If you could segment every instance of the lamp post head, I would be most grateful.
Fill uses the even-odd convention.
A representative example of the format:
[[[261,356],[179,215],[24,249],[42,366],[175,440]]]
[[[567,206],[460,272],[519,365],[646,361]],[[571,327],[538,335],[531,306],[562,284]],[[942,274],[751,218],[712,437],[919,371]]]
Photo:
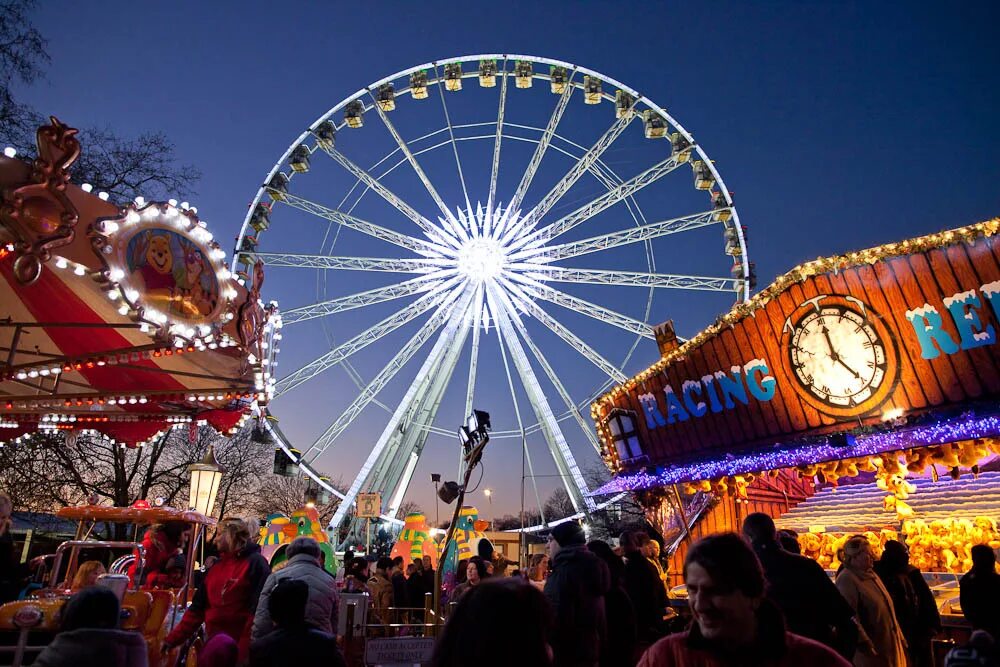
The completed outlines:
[[[203,459],[188,466],[188,471],[190,475],[190,489],[189,506],[207,517],[212,514],[222,475],[225,473],[225,468],[217,461],[214,451],[214,445],[210,445]]]

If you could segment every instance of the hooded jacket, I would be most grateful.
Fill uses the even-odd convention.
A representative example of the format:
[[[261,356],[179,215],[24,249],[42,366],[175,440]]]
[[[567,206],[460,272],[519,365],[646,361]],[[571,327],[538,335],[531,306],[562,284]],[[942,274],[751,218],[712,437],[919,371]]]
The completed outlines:
[[[610,575],[606,564],[582,545],[573,545],[560,548],[551,564],[552,571],[545,584],[544,593],[552,605],[556,621],[552,644],[556,667],[586,665],[597,665],[602,644],[606,639],[606,617],[604,597],[610,588]]]
[[[76,630],[59,633],[34,661],[35,667],[148,667],[147,645],[142,635],[138,632],[110,629],[81,628]]]
[[[315,557],[302,553],[291,557],[284,568],[268,576],[258,601],[252,629],[252,639],[257,639],[266,635],[274,629],[268,606],[270,594],[281,581],[296,579],[304,581],[309,587],[308,599],[305,613],[305,623],[328,634],[336,634],[339,598],[336,591],[335,578],[319,565]]]
[[[256,544],[249,544],[238,553],[225,552],[206,573],[203,584],[197,589],[192,602],[179,623],[168,635],[165,640],[170,646],[177,646],[192,636],[204,621],[208,638],[220,632],[227,634],[239,643],[241,661],[245,661],[248,655],[251,631],[256,606],[265,582],[270,572],[269,566]]]

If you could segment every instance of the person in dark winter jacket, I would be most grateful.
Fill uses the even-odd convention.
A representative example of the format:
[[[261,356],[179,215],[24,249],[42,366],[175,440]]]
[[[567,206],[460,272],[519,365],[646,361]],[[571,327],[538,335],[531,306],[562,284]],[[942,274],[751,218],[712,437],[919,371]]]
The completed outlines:
[[[750,546],[736,533],[721,533],[704,538],[690,547],[686,557],[683,573],[694,621],[687,632],[670,635],[655,643],[643,656],[637,667],[740,667],[750,665],[766,665],[770,667],[850,667],[850,663],[831,649],[813,640],[786,631],[780,610],[764,597],[765,581],[761,565]]]
[[[587,549],[584,531],[576,522],[568,521],[554,527],[549,535],[548,549],[552,571],[545,585],[544,594],[551,604],[555,615],[556,623],[552,644],[555,665],[559,667],[568,666],[595,666],[599,664],[602,645],[607,638],[605,603],[605,597],[610,587],[610,576],[607,565]]]
[[[789,553],[780,546],[775,525],[771,517],[762,513],[752,513],[743,521],[743,535],[748,540],[761,563],[767,584],[766,595],[784,614],[789,631],[829,646],[849,660],[853,657],[857,643],[857,627],[853,620],[853,610],[817,562],[807,557]]]
[[[333,635],[337,629],[339,599],[336,589],[334,578],[320,564],[321,549],[315,539],[307,537],[298,537],[289,544],[286,552],[288,559],[286,566],[270,575],[265,582],[257,605],[251,638],[256,639],[270,633],[274,626],[269,612],[268,597],[278,584],[285,579],[296,579],[304,581],[309,586],[309,596],[306,611],[306,622],[317,629]]]
[[[552,612],[543,595],[534,587],[514,578],[490,578],[464,596],[448,619],[442,634],[435,645],[430,667],[549,667],[553,666],[550,640],[552,629]]]
[[[148,667],[147,645],[141,633],[118,629],[120,617],[120,605],[117,595],[107,588],[96,586],[83,589],[73,595],[62,608],[60,632],[32,663],[38,667]]]
[[[975,545],[970,550],[973,563],[971,570],[960,579],[960,602],[963,614],[974,629],[987,631],[996,642],[1000,642],[1000,577],[996,570],[996,557],[992,548],[987,545]]]
[[[306,610],[311,588],[304,580],[284,579],[277,584],[268,599],[269,616],[277,626],[275,630],[253,642],[250,652],[250,667],[284,667],[288,665],[300,665],[315,664],[318,659],[322,659],[322,664],[331,667],[345,667],[345,661],[337,646],[336,639],[333,635],[316,629],[306,622]]]
[[[605,541],[592,541],[587,544],[588,549],[604,562],[608,566],[610,577],[610,586],[605,596],[605,606],[607,629],[607,640],[601,647],[600,667],[632,667],[639,656],[635,655],[637,646],[635,616],[634,608],[624,586],[624,577],[625,567],[622,558],[617,555]]]
[[[255,609],[265,582],[270,573],[268,563],[260,553],[260,548],[250,541],[250,528],[241,518],[227,518],[220,522],[214,541],[221,555],[207,572],[190,605],[181,620],[167,636],[163,642],[164,651],[181,644],[193,635],[204,621],[208,638],[224,632],[240,644],[240,663],[247,660]]]
[[[656,569],[641,552],[641,531],[626,531],[620,538],[625,560],[625,587],[636,613],[637,635],[640,643],[648,644],[655,641],[667,632],[663,620],[667,603],[666,591]]]
[[[392,583],[393,597],[393,607],[400,608],[405,608],[409,606],[408,603],[406,580],[403,570],[403,564],[404,560],[400,555],[392,560],[392,567],[390,571],[390,579]],[[397,618],[392,620],[398,622]]]
[[[932,593],[919,569],[909,564],[909,554],[907,549],[900,541],[890,540],[885,543],[882,556],[873,568],[882,581],[892,600],[895,613],[907,645],[908,667],[934,667],[932,637],[942,629],[939,612]]]

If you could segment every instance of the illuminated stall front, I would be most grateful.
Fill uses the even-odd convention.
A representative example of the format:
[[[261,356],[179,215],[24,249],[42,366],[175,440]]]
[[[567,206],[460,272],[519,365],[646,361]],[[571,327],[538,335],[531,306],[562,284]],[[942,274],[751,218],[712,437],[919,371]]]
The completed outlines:
[[[737,529],[746,513],[764,511],[799,533],[803,551],[831,569],[837,569],[836,549],[850,533],[866,532],[877,548],[896,537],[909,543],[912,561],[927,572],[956,573],[969,569],[968,547],[979,542],[1000,548],[997,521],[1000,517],[1000,447],[1000,243],[996,235],[1000,221],[996,220],[802,264],[683,344],[666,341],[660,361],[593,402],[592,411],[613,480],[595,494],[634,491],[672,550],[674,582],[690,540],[712,532]]]

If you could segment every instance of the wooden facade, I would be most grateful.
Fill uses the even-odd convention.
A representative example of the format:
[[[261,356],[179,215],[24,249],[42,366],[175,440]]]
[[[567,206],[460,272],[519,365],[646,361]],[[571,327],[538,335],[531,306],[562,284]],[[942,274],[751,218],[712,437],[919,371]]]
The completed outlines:
[[[687,343],[664,355],[659,362],[594,402],[592,413],[604,444],[605,461],[615,473],[626,473],[702,461],[878,424],[886,420],[910,419],[965,406],[995,405],[1000,393],[1000,256],[999,220],[801,265]],[[622,448],[609,424],[615,414],[631,415],[640,439],[641,456]]]
[[[760,511],[776,518],[812,495],[814,491],[812,480],[803,480],[787,472],[781,472],[777,478],[761,477],[748,487],[746,501],[742,502],[731,496],[726,496],[716,499],[712,507],[692,526],[690,531],[669,556],[669,582],[672,587],[683,583],[683,565],[689,545],[705,536],[720,532],[737,530],[746,516]]]

